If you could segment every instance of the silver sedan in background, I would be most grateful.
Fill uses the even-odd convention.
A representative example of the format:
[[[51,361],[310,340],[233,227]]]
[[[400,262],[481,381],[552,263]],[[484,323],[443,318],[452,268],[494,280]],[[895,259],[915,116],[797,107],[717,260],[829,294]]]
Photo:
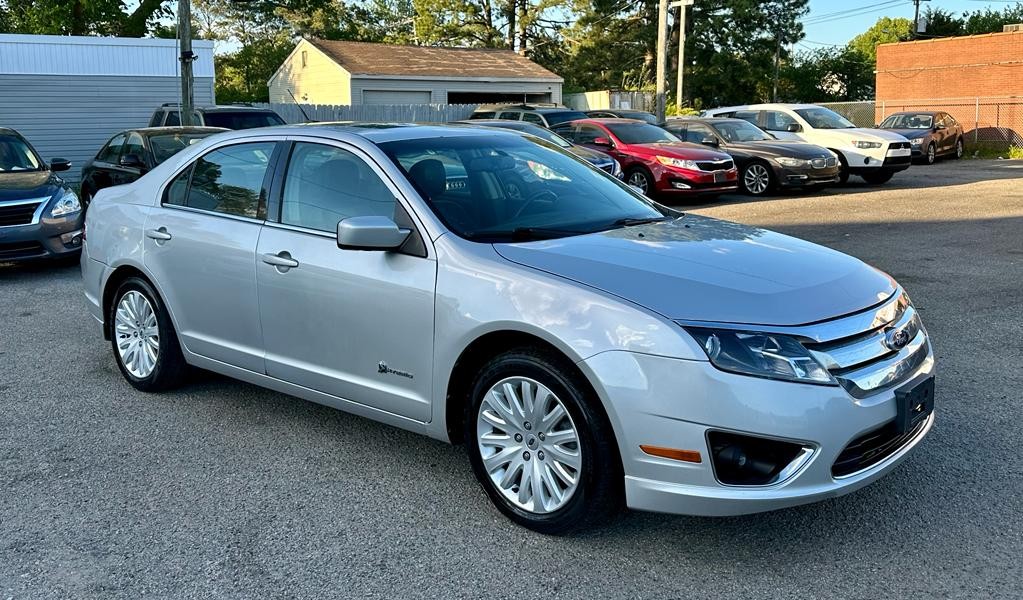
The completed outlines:
[[[927,335],[905,291],[886,274],[838,252],[761,229],[680,213],[653,203],[618,180],[547,142],[511,131],[440,126],[318,124],[217,134],[181,152],[132,184],[101,190],[88,210],[82,267],[86,298],[124,377],[137,389],[154,393],[180,385],[189,364],[465,446],[476,476],[497,508],[515,522],[541,532],[557,533],[604,520],[622,507],[698,515],[733,515],[782,508],[848,493],[888,473],[927,434],[933,422],[933,356]]]

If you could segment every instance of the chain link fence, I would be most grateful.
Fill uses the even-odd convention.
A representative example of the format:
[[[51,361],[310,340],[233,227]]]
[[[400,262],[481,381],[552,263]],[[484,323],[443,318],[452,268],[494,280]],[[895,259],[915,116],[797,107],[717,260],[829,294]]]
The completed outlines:
[[[953,116],[963,127],[966,145],[1002,150],[1012,146],[1023,147],[1023,97],[971,97],[963,98],[897,100],[854,102],[826,103],[821,105],[841,114],[859,127],[873,127],[893,113],[907,111],[944,111]]]

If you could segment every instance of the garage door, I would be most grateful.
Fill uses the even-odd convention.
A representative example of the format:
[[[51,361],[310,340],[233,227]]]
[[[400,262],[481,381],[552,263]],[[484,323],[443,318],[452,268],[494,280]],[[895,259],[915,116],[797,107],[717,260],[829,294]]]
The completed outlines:
[[[428,104],[431,100],[431,95],[429,91],[407,91],[385,90],[363,90],[363,104]]]

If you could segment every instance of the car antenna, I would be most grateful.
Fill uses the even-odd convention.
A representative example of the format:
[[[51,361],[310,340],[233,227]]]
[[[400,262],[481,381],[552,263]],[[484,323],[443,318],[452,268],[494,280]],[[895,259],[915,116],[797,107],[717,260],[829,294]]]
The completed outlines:
[[[290,88],[287,89],[289,94],[295,102],[301,112],[307,123],[314,122],[308,115],[304,109],[301,103],[300,104]]]

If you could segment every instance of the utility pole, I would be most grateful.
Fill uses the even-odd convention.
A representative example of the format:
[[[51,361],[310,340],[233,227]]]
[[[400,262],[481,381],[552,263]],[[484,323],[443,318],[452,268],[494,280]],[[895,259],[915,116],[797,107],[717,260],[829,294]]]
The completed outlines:
[[[678,62],[677,67],[676,98],[676,106],[681,109],[683,102],[684,59],[686,40],[686,25],[687,7],[693,5],[695,0],[675,0],[670,6],[679,8],[679,18],[678,22],[679,32]]]
[[[931,1],[929,0],[913,0],[914,5],[915,9],[912,32],[912,38],[917,39],[919,31],[919,17],[920,3],[923,1]]]
[[[180,122],[182,126],[193,126],[194,97],[192,63],[195,58],[192,47],[190,0],[178,0],[178,33],[180,42],[181,86]]]
[[[778,84],[780,64],[780,51],[781,41],[780,32],[776,32],[776,49],[774,57],[774,74],[773,83],[772,102],[777,103],[778,101]]]
[[[658,10],[657,39],[656,72],[656,108],[655,113],[659,121],[664,121],[665,117],[666,101],[665,97],[666,77],[666,60],[667,44],[666,35],[667,17],[669,0],[659,0]]]

